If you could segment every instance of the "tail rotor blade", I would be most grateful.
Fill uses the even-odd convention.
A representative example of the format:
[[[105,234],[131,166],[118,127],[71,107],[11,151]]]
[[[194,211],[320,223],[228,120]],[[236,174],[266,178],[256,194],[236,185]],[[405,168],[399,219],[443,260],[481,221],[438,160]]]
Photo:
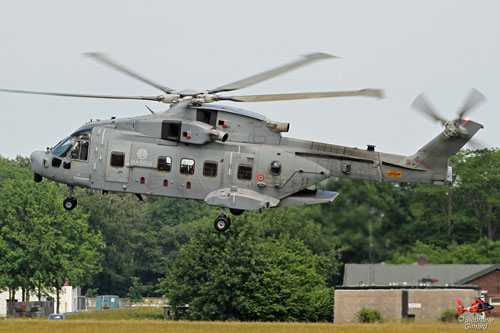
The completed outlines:
[[[435,121],[439,121],[443,126],[446,122],[446,120],[437,113],[434,108],[433,108],[425,95],[426,94],[420,93],[415,99],[411,105],[411,107],[422,112],[425,115],[429,117]]]
[[[482,103],[486,101],[486,97],[480,92],[476,89],[472,88],[464,104],[458,113],[458,119],[462,119],[471,112],[475,108]]]
[[[110,59],[108,56],[103,53],[95,52],[90,52],[88,53],[84,53],[83,55],[93,59],[102,63],[112,68],[141,81],[162,91],[168,94],[173,93],[173,89],[166,87],[155,82],[126,68],[122,65]]]

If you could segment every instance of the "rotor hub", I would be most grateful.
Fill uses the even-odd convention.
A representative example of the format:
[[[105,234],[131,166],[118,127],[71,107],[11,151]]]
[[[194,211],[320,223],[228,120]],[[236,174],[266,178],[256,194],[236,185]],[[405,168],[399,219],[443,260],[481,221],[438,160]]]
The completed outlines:
[[[444,134],[448,137],[456,137],[460,134],[460,130],[459,127],[455,121],[447,121],[444,126]]]

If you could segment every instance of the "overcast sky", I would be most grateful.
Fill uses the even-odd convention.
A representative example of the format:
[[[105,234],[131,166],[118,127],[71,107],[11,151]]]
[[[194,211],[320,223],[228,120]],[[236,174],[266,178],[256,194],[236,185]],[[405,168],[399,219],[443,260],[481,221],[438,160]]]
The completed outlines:
[[[105,52],[121,63],[164,85],[178,89],[210,89],[297,59],[301,55],[313,52],[326,52],[343,58],[322,61],[240,91],[235,94],[247,94],[380,88],[385,90],[386,98],[382,100],[359,97],[335,99],[256,103],[226,103],[263,114],[272,120],[290,122],[291,128],[287,136],[362,148],[369,144],[377,144],[377,150],[407,155],[412,154],[441,131],[441,126],[408,108],[419,92],[425,92],[442,115],[452,120],[470,88],[476,86],[488,99],[470,117],[486,127],[475,136],[489,146],[500,146],[500,98],[500,1],[312,1],[216,1],[95,1],[39,1],[1,0],[0,5],[0,88],[120,95],[158,95],[160,91],[81,56],[82,52],[97,51]],[[134,116],[148,113],[144,102],[50,97],[0,93],[1,128],[0,133],[0,155],[12,158],[53,145],[90,119]],[[168,105],[148,102],[152,110],[164,110]]]

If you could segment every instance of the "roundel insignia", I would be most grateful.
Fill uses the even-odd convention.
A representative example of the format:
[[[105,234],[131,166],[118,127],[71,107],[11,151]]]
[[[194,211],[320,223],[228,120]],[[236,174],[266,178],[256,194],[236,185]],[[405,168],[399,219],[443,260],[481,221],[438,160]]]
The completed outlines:
[[[257,180],[261,182],[264,181],[264,177],[265,178],[263,174],[259,174],[257,177]]]
[[[143,160],[147,158],[148,156],[148,151],[146,149],[142,148],[141,148],[139,149],[138,149],[137,153],[137,157],[141,160]]]

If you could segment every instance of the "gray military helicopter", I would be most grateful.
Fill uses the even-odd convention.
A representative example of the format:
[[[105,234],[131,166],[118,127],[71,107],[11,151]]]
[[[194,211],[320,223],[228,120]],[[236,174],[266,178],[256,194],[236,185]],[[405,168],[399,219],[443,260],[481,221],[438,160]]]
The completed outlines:
[[[367,150],[291,138],[281,135],[289,130],[289,123],[273,121],[259,114],[233,107],[213,104],[219,101],[246,102],[274,101],[349,96],[382,97],[382,90],[366,89],[356,91],[230,96],[218,94],[247,87],[316,61],[335,57],[321,53],[314,53],[286,65],[213,89],[201,91],[187,90],[177,91],[154,82],[126,68],[100,53],[89,53],[91,58],[163,91],[163,96],[117,96],[57,93],[4,89],[0,91],[7,92],[73,97],[146,100],[170,104],[168,111],[130,118],[114,118],[88,122],[47,151],[35,151],[30,156],[35,182],[41,182],[43,178],[68,185],[68,196],[63,203],[65,210],[73,210],[78,203],[73,193],[76,186],[104,191],[133,193],[142,201],[142,195],[154,195],[204,200],[207,204],[220,207],[220,215],[215,219],[214,226],[219,231],[225,231],[231,224],[226,208],[234,215],[239,215],[248,210],[327,203],[333,201],[339,193],[319,190],[310,190],[311,186],[330,177],[342,177],[380,181],[429,183],[439,185],[451,180],[452,171],[448,164],[449,156],[456,154],[472,137],[483,126],[466,118],[466,114],[485,99],[476,89],[471,94],[455,120],[448,121],[438,115],[421,94],[412,105],[444,126],[445,130],[410,157],[379,152],[369,145]]]

